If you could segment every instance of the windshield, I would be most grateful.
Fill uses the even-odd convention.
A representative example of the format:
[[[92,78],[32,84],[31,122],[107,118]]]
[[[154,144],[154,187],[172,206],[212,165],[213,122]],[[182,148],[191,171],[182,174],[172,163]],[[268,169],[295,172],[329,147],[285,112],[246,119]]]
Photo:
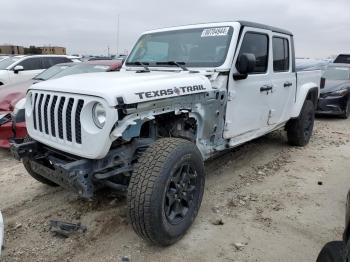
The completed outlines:
[[[20,58],[12,57],[11,57],[0,61],[0,70],[4,70],[8,68],[7,67],[11,66],[11,65],[19,60],[20,60]]]
[[[52,79],[54,79],[70,75],[77,74],[89,73],[98,72],[106,72],[111,67],[107,65],[89,64],[80,64],[73,66],[69,67],[62,71],[52,77]]]
[[[328,68],[324,75],[324,79],[325,78],[328,80],[350,80],[350,68],[347,68],[337,67],[335,68]]]
[[[132,51],[125,65],[135,65],[135,63],[139,62],[153,66],[157,66],[157,62],[167,62],[172,61],[185,63],[184,64],[189,67],[218,67],[224,63],[231,40],[233,32],[233,27],[219,27],[215,28],[204,28],[180,30],[154,33],[143,35],[138,41]]]
[[[35,77],[32,79],[39,80],[44,80],[44,81],[49,79],[66,69],[73,65],[55,65],[46,70]]]

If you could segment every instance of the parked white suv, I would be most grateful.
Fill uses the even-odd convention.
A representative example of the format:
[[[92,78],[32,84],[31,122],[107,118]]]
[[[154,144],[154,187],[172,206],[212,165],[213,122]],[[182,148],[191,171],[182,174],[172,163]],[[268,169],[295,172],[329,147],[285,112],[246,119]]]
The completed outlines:
[[[46,69],[50,67],[59,63],[63,63],[72,62],[72,60],[66,56],[58,55],[31,55],[29,56],[13,56],[0,61],[0,85],[19,82],[28,80],[32,78]]]
[[[82,197],[91,198],[97,188],[104,186],[126,192],[130,222],[139,236],[157,245],[170,245],[182,237],[193,222],[201,205],[205,178],[203,161],[223,151],[281,128],[286,128],[289,144],[296,146],[305,146],[309,141],[313,130],[315,110],[319,95],[321,71],[296,72],[293,34],[285,30],[255,23],[241,21],[192,25],[150,31],[143,34],[134,47],[120,72],[113,74],[100,73],[72,76],[33,85],[27,94],[25,112],[29,138],[23,143],[13,144],[11,149],[16,159],[23,159],[24,166],[32,177],[43,183],[53,186],[59,185],[77,192]]]

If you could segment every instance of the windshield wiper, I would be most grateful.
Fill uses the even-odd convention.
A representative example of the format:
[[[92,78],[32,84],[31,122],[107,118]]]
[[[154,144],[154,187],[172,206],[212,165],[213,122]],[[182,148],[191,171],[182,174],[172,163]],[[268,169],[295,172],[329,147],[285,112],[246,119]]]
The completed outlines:
[[[150,70],[148,66],[149,64],[148,62],[144,62],[137,61],[133,62],[129,62],[128,64],[132,65],[136,65],[141,66],[144,68],[144,72],[150,72]]]
[[[184,62],[168,61],[166,62],[156,62],[157,65],[174,65],[180,68],[184,71],[188,71],[190,70],[186,67],[185,66],[186,63]]]
[[[45,79],[38,77],[34,77],[33,80],[45,81]]]

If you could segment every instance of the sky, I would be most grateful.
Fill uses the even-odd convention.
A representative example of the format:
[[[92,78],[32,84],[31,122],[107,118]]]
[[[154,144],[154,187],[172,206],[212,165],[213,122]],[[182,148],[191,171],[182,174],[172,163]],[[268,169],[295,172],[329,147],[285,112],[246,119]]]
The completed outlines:
[[[106,55],[109,47],[111,53],[117,53],[117,21],[119,15],[119,52],[130,51],[133,45],[143,31],[158,28],[204,22],[245,20],[267,24],[292,31],[295,36],[296,53],[298,57],[323,58],[346,52],[350,53],[350,36],[349,32],[350,24],[350,0],[344,0],[247,0],[243,1],[231,0],[214,0],[210,1],[190,0],[163,1],[151,0],[58,0],[54,1],[40,0],[15,0],[7,1],[3,0],[0,6],[0,44],[10,44],[27,46],[31,45],[44,46],[42,45],[65,46],[69,54],[83,54]]]

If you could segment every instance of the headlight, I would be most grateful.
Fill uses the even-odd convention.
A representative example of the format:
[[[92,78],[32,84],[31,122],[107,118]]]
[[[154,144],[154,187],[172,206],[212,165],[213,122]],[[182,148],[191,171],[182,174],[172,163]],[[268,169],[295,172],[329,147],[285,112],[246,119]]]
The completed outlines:
[[[341,89],[336,91],[335,91],[329,94],[329,96],[346,96],[344,95],[348,94],[348,90],[346,89]]]
[[[102,129],[105,124],[106,120],[106,111],[101,103],[100,104],[99,102],[94,104],[92,111],[93,120],[95,124],[98,128]]]

